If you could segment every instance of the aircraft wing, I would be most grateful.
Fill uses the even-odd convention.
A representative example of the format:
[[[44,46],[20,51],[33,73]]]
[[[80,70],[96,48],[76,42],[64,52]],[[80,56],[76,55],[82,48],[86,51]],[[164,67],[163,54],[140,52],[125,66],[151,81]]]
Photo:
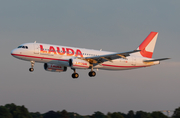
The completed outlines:
[[[86,57],[82,59],[85,60],[93,64],[100,64],[106,61],[108,61],[112,62],[112,60],[120,58],[122,58],[126,59],[127,56],[130,56],[131,53],[133,53],[141,51],[142,50],[136,50],[127,52],[115,53],[111,54],[96,56],[90,57]]]

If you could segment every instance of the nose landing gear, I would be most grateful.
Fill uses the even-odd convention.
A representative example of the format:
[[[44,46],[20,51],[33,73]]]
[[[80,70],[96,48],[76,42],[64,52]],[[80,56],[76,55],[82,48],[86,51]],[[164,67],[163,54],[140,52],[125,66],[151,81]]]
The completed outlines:
[[[33,69],[35,62],[33,61],[31,61],[31,68],[29,68],[29,71],[32,72],[34,71],[34,67]]]

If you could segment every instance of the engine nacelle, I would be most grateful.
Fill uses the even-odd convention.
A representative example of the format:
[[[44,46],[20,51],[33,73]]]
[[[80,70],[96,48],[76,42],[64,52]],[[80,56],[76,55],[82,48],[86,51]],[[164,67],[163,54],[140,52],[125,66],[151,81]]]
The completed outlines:
[[[78,59],[69,59],[69,66],[72,68],[82,69],[86,69],[90,67],[90,66],[89,62],[84,60]]]
[[[67,67],[54,64],[45,63],[44,65],[44,69],[47,71],[56,72],[65,72],[67,69]]]

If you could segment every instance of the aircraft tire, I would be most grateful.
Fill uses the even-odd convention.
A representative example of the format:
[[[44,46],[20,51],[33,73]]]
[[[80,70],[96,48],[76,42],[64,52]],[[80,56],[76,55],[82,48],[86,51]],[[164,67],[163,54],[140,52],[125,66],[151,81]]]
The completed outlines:
[[[77,73],[73,73],[72,76],[73,79],[75,79],[79,77],[79,74]]]
[[[89,74],[90,77],[92,77],[96,76],[96,72],[94,71],[90,71]]]
[[[32,72],[34,71],[34,68],[29,68],[29,71]]]

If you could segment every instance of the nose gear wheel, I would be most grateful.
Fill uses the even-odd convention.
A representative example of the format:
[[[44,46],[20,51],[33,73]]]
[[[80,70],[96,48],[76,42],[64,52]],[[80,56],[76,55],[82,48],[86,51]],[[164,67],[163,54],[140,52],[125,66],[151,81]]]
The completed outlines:
[[[34,71],[34,67],[33,69],[35,62],[33,61],[31,61],[31,68],[29,68],[29,71],[32,72]]]

